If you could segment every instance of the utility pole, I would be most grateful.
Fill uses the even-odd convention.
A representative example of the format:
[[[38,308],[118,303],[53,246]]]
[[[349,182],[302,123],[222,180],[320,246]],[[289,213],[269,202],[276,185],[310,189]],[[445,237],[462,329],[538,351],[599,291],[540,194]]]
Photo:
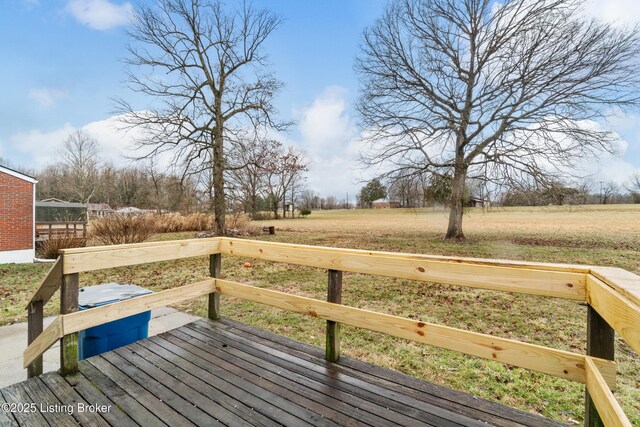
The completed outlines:
[[[603,201],[603,181],[599,181],[600,185],[600,193],[599,197],[600,203],[601,205]]]

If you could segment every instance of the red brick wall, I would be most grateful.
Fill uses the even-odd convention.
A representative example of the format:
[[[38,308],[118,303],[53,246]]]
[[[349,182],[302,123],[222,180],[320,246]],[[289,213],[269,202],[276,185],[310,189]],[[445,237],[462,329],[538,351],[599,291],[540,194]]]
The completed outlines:
[[[31,183],[0,171],[0,251],[33,249],[33,184]]]

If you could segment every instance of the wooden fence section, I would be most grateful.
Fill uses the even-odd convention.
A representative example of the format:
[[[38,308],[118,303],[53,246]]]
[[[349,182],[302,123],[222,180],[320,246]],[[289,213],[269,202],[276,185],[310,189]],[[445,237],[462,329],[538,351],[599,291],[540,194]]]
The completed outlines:
[[[87,221],[68,221],[64,222],[54,221],[35,221],[35,234],[38,241],[62,237],[71,237],[86,240],[87,238]]]
[[[414,280],[472,287],[499,291],[523,293],[585,301],[585,275],[566,271],[548,271],[531,268],[524,263],[517,268],[513,265],[506,267],[475,263],[435,261],[425,257],[356,250],[319,248],[299,245],[275,244],[267,242],[223,238],[220,245],[220,253],[321,268]]]
[[[215,288],[220,293],[323,319],[341,323],[393,336],[439,347],[507,364],[545,373],[554,376],[583,383],[586,383],[585,368],[585,356],[574,353],[463,330],[331,303],[242,284],[224,280],[216,280]],[[607,383],[611,388],[615,388],[615,363],[602,359],[593,359],[599,369],[607,379]]]
[[[24,365],[29,368],[30,376],[39,374],[37,366],[43,352],[59,339],[68,340],[68,347],[62,347],[61,356],[68,373],[77,368],[77,341],[69,338],[81,330],[159,307],[202,296],[209,295],[209,318],[219,318],[220,295],[228,295],[327,320],[327,360],[339,360],[340,328],[342,323],[545,373],[586,384],[587,394],[587,425],[596,425],[598,415],[606,425],[625,426],[630,425],[611,392],[615,385],[615,364],[613,360],[613,327],[636,351],[640,353],[640,277],[618,269],[599,267],[456,258],[307,246],[224,238],[213,238],[65,250],[42,283],[29,305],[29,345],[24,354]],[[588,302],[590,312],[589,335],[591,342],[588,352],[584,355],[345,306],[340,304],[343,271],[551,297]],[[78,273],[99,269],[209,255],[211,278],[200,282],[81,312],[74,312],[73,307],[61,307],[61,315],[43,332],[41,326],[41,307],[63,283],[77,284]],[[327,269],[329,278],[327,302],[283,293],[220,279],[221,254],[262,259]],[[67,286],[67,292],[77,292],[77,288]]]

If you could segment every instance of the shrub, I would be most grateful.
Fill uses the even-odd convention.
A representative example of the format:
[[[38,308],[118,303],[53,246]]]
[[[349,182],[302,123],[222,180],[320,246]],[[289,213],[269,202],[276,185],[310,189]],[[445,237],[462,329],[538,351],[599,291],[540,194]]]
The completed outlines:
[[[300,211],[300,215],[303,217],[305,217],[311,214],[311,211],[307,209],[304,209]]]
[[[38,242],[38,257],[46,259],[56,259],[60,254],[60,250],[70,248],[86,247],[86,240],[82,238],[79,238],[71,234],[61,235]]]
[[[116,244],[139,243],[144,241],[156,233],[156,221],[152,215],[132,215],[114,214],[103,218],[97,219],[91,222],[89,231],[91,236],[105,244]]]
[[[269,220],[273,218],[273,214],[272,212],[258,211],[259,212],[252,213],[251,216],[252,220],[257,221]]]

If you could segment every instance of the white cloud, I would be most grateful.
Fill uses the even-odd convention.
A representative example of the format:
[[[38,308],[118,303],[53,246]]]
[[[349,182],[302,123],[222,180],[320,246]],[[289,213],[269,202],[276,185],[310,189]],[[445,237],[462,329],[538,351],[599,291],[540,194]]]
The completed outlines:
[[[43,88],[31,88],[28,93],[29,98],[33,99],[41,106],[45,108],[51,107],[58,101],[67,97],[68,93],[64,90],[59,89],[42,87]]]
[[[134,15],[133,6],[128,2],[121,4],[115,4],[107,0],[70,0],[67,5],[67,10],[81,23],[97,30],[106,30],[115,27],[128,24]]]
[[[342,200],[348,191],[352,200],[355,196],[355,191],[359,188],[356,156],[358,151],[356,147],[357,129],[348,111],[347,100],[347,90],[337,86],[329,86],[308,107],[299,112],[299,128],[301,139],[300,145],[308,157],[310,164],[307,181],[309,188],[324,195],[333,195]]]
[[[640,3],[636,0],[591,0],[587,5],[587,9],[586,10],[588,14],[604,21],[621,24],[631,24],[640,22]]]
[[[615,144],[613,153],[602,152],[596,157],[590,158],[586,158],[577,168],[580,174],[586,176],[594,182],[600,181],[609,182],[611,181],[621,185],[627,182],[634,173],[640,173],[640,168],[628,161],[625,157],[629,147],[629,143],[618,135],[618,139]]]
[[[140,136],[140,131],[134,130],[126,133],[118,128],[118,116],[113,116],[103,120],[91,122],[79,128],[75,127],[68,123],[57,129],[49,131],[43,131],[36,129],[11,135],[8,140],[8,145],[11,150],[21,154],[20,157],[27,159],[32,168],[41,168],[56,161],[58,153],[67,137],[76,130],[81,129],[97,140],[100,146],[100,152],[101,160],[113,163],[119,167],[129,163],[127,157],[135,154],[133,150],[135,138]]]

